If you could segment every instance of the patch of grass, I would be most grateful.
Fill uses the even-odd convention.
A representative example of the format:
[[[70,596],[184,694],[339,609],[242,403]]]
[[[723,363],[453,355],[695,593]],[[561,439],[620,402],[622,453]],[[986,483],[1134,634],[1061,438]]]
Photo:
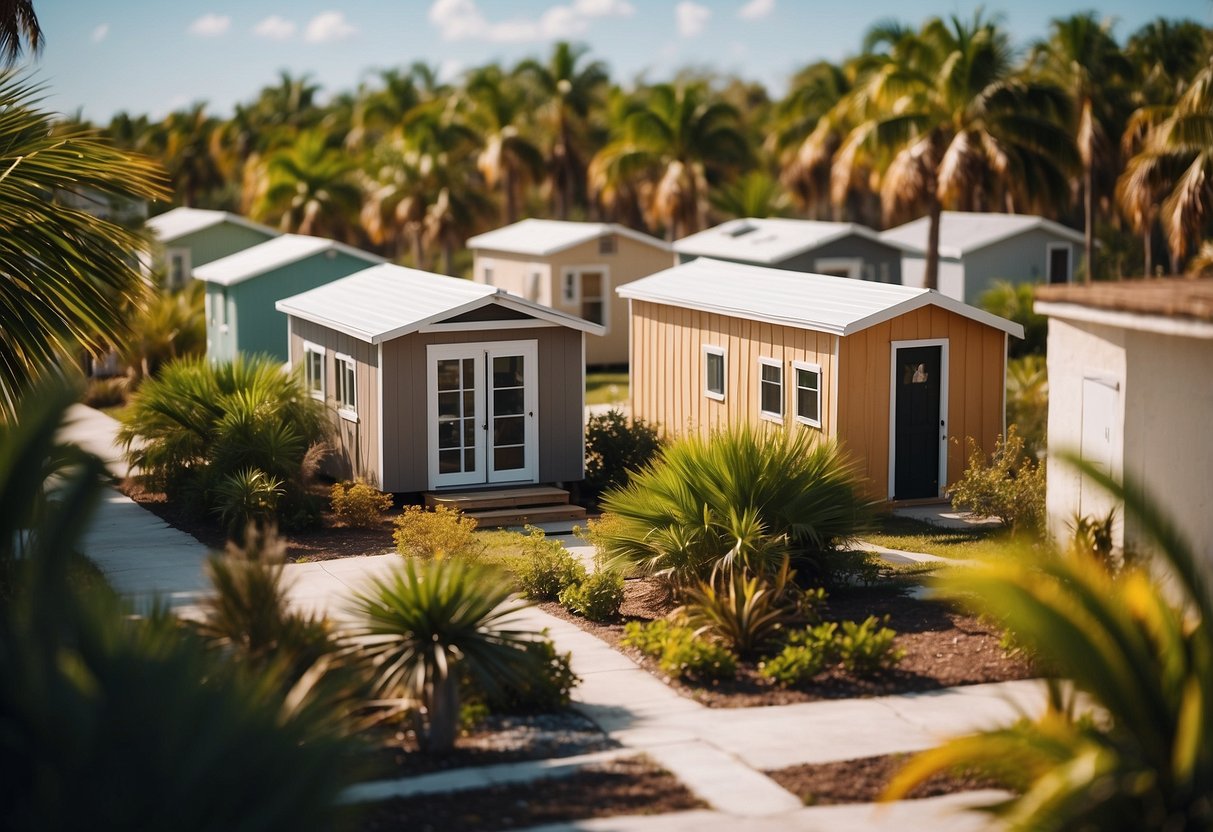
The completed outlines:
[[[993,525],[979,526],[963,529],[944,528],[910,518],[886,514],[875,518],[870,531],[863,533],[860,538],[865,542],[898,550],[936,555],[942,557],[960,559],[981,559],[1003,556],[1010,550],[1021,545],[1004,527]]]
[[[629,376],[627,372],[600,372],[587,374],[585,403],[589,405],[621,403],[627,403],[629,396]]]

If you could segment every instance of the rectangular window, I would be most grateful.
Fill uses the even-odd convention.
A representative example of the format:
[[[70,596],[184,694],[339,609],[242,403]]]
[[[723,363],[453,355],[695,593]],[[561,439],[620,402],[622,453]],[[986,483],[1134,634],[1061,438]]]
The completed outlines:
[[[325,397],[325,347],[305,341],[303,346],[304,350],[305,382],[310,395],[314,398],[324,401]]]
[[[167,249],[167,286],[171,289],[179,288],[185,285],[190,276],[190,250],[182,248]]]
[[[353,414],[357,412],[355,362],[351,357],[338,353],[335,357],[334,363],[336,384],[336,399],[339,411]]]
[[[795,416],[797,422],[819,428],[821,427],[821,369],[819,365],[796,362],[793,363],[795,386]]]
[[[723,348],[704,344],[703,348],[705,372],[705,396],[720,401],[725,400],[726,386],[726,354]]]
[[[1072,246],[1067,243],[1048,243],[1047,248],[1048,283],[1070,283],[1072,267]]]
[[[563,279],[563,286],[562,297],[565,304],[571,305],[576,303],[578,299],[578,274],[575,272],[565,272]]]
[[[782,422],[783,418],[783,370],[781,362],[767,358],[759,358],[760,379],[759,402],[760,416],[765,419]]]
[[[605,324],[604,310],[605,306],[605,276],[600,272],[584,272],[579,275],[581,280],[580,290],[581,300],[581,317],[588,321],[599,324]]]
[[[612,235],[607,235],[599,238],[599,253],[605,255],[616,254],[616,238]]]

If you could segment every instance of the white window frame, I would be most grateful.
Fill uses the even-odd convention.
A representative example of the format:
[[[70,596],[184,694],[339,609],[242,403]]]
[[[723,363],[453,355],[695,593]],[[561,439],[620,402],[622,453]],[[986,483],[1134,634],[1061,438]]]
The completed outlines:
[[[823,424],[822,417],[822,366],[813,363],[800,361],[793,361],[792,366],[792,394],[794,422],[821,429]],[[815,374],[817,378],[817,419],[815,420],[803,415],[799,411],[799,393],[800,387],[797,373],[802,371]]]
[[[189,282],[192,275],[191,262],[191,250],[187,247],[171,247],[166,249],[165,267],[166,271],[165,277],[168,288],[173,289],[181,288]],[[173,262],[176,258],[180,261],[181,267],[179,280],[173,277]]]
[[[344,418],[350,421],[358,422],[357,399],[357,365],[354,357],[341,353],[334,353],[335,398],[337,403],[337,412]],[[347,387],[347,380],[352,386]],[[348,369],[348,376],[344,373]]]
[[[305,340],[303,344],[304,372],[307,389],[312,398],[325,402],[327,391],[327,375],[326,368],[327,351],[324,346]],[[312,373],[313,369],[312,356],[318,356],[320,369],[319,376],[319,390],[313,389],[312,380]]]
[[[757,380],[758,384],[757,401],[760,418],[767,421],[783,424],[784,420],[785,394],[785,375],[782,361],[766,357],[757,358],[758,369]],[[763,378],[763,367],[774,367],[779,373],[779,412],[768,411],[763,408],[763,385],[772,383]]]
[[[814,262],[814,269],[820,272],[829,271],[833,272],[845,269],[847,273],[847,277],[853,279],[862,279],[864,263],[863,258],[855,258],[835,257],[833,258],[817,258]]]
[[[1071,284],[1074,280],[1074,246],[1066,242],[1048,242],[1046,246],[1045,279],[1046,284],[1053,284],[1052,273],[1052,252],[1058,249],[1064,249],[1067,254],[1067,276],[1065,284]]]
[[[587,264],[565,267],[562,271],[562,282],[561,295],[563,303],[567,306],[571,306],[579,317],[583,317],[583,305],[585,301],[582,283],[582,274],[588,272],[600,273],[602,278],[600,302],[602,306],[602,324],[605,334],[610,333],[611,317],[611,281],[609,268],[602,264]]]
[[[703,383],[704,395],[708,398],[718,401],[725,401],[727,393],[727,352],[725,348],[708,344],[702,344],[703,364]],[[709,389],[708,360],[709,355],[720,357],[722,366],[721,379],[721,390],[717,392]]]

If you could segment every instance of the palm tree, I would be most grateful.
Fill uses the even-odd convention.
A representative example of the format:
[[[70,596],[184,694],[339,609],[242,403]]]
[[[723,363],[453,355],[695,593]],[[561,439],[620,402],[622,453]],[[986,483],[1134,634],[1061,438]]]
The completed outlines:
[[[1124,98],[1124,86],[1132,74],[1132,67],[1111,34],[1112,20],[1098,21],[1092,11],[1052,20],[1050,38],[1034,45],[1031,64],[1040,77],[1065,89],[1071,101],[1072,125],[1082,170],[1085,241],[1085,281],[1090,282],[1095,272],[1095,227],[1097,222],[1099,175],[1116,167],[1114,142],[1108,138],[1123,115],[1116,98]]]
[[[489,189],[501,189],[503,197],[502,224],[513,224],[519,217],[519,203],[528,184],[539,181],[543,177],[544,167],[542,152],[517,128],[527,108],[522,94],[496,66],[480,69],[470,77],[466,86],[466,93],[471,102],[470,124],[481,135],[484,146],[477,159],[477,166]]]
[[[1125,46],[1125,55],[1134,67],[1138,79],[1137,92],[1140,106],[1173,104],[1204,65],[1213,46],[1213,35],[1207,27],[1195,21],[1158,18],[1140,28],[1129,37]]]
[[[746,218],[788,217],[792,215],[790,197],[779,181],[763,170],[753,170],[741,177],[735,182],[711,192],[710,203],[719,212],[727,217]]]
[[[142,201],[168,198],[162,169],[152,161],[108,145],[95,130],[70,126],[57,129],[52,115],[38,108],[42,91],[9,74],[0,77],[0,223],[0,383],[0,421],[13,418],[20,391],[33,379],[57,372],[83,348],[100,354],[123,344],[128,328],[125,310],[140,303],[144,284],[134,256],[148,245],[138,234],[87,213],[58,203],[51,195],[61,192],[94,199],[99,192]]]
[[[275,151],[265,162],[265,191],[260,201],[254,207],[254,217],[269,222],[275,222],[284,230],[353,241],[355,219],[361,206],[362,196],[353,176],[354,164],[340,149],[329,146],[327,136],[319,130],[302,132],[292,146]]]
[[[776,127],[769,137],[772,150],[778,154],[782,163],[782,180],[798,201],[815,219],[829,216],[830,192],[830,161],[846,131],[830,116],[854,86],[856,62],[852,61],[843,66],[822,61],[806,67],[793,76],[787,96],[776,107]]]
[[[976,14],[971,21],[931,19],[917,33],[882,25],[872,45],[886,47],[870,59],[872,67],[830,118],[851,127],[833,157],[832,178],[835,203],[860,171],[879,170],[882,209],[886,223],[923,210],[930,219],[924,281],[928,288],[937,287],[939,223],[942,209],[985,210],[990,207],[1041,209],[1061,201],[1068,192],[1068,172],[1076,163],[1073,141],[1062,123],[1066,101],[1060,90],[1033,80],[1016,78],[1012,72],[1012,54],[1004,30]]]
[[[565,42],[557,42],[547,66],[532,60],[522,61],[515,70],[515,75],[532,83],[536,89],[535,96],[546,118],[550,145],[547,151],[554,207],[558,218],[567,220],[575,202],[584,199],[586,159],[588,155],[584,149],[586,122],[608,80],[607,70],[601,62],[594,61],[582,66],[577,65],[588,49]]]
[[[427,206],[423,223],[425,244],[430,247],[437,246],[441,254],[441,269],[444,274],[453,275],[453,252],[475,233],[482,219],[490,215],[493,207],[491,201],[486,198],[477,185],[466,178],[457,175],[444,184],[433,201]]]
[[[721,180],[750,159],[749,149],[739,128],[738,114],[729,104],[711,99],[706,88],[698,85],[678,87],[662,84],[647,90],[640,106],[628,112],[616,138],[595,159],[596,189],[605,187],[604,175],[607,171],[625,179],[648,179],[654,184],[648,201],[651,214],[665,229],[667,237],[671,240],[704,227],[709,184]]]
[[[40,52],[44,44],[44,37],[31,0],[0,0],[0,61],[7,66],[12,66],[20,58],[22,50],[22,39],[26,42],[30,51],[36,54]]]
[[[225,181],[213,151],[212,137],[217,125],[217,120],[207,115],[204,103],[198,102],[187,109],[169,113],[164,122],[164,145],[162,158],[182,205],[189,207],[197,205],[199,197],[220,187]]]

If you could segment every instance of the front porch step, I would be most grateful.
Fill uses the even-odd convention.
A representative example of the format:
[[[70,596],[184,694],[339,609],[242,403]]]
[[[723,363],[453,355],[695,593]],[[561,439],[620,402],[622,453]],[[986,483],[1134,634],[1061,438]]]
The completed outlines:
[[[548,486],[539,486],[508,489],[480,490],[461,492],[428,492],[423,495],[426,507],[445,506],[458,509],[469,514],[482,510],[506,508],[515,509],[522,507],[536,506],[567,505],[570,497],[566,490]]]
[[[479,528],[495,528],[513,526],[522,526],[532,524],[586,519],[586,511],[583,507],[567,504],[544,505],[518,508],[504,508],[465,512],[466,516],[476,519]]]

